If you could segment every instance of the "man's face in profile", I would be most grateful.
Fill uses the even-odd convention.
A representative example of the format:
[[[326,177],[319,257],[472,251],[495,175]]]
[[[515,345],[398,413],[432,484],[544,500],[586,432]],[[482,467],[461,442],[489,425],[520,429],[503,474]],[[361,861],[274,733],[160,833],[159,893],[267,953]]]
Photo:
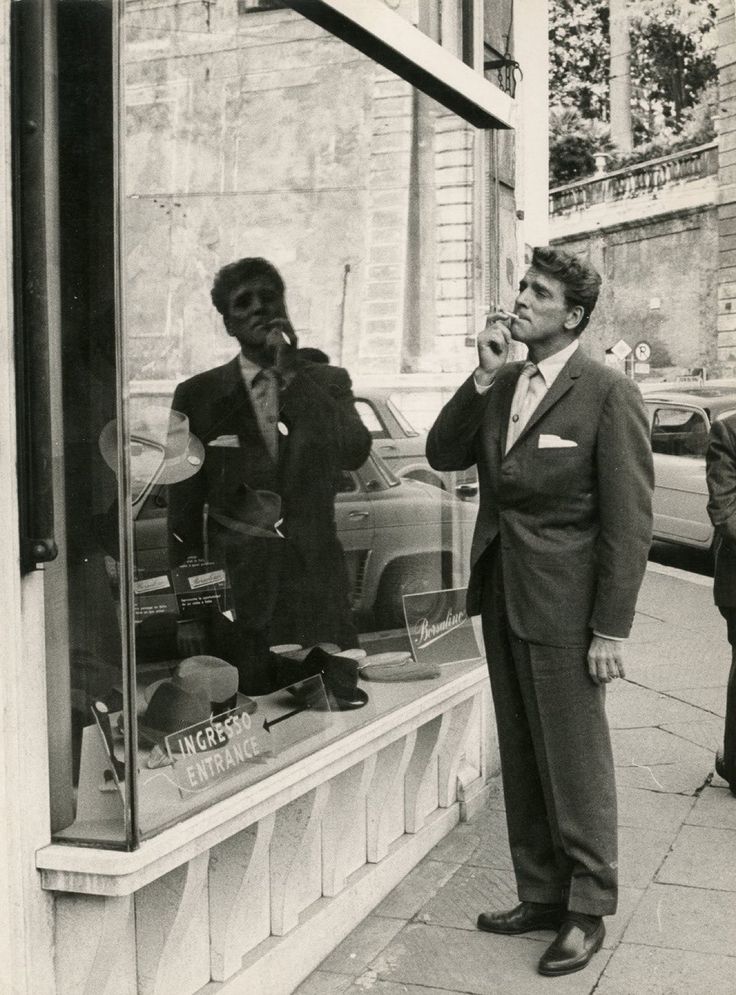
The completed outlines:
[[[277,286],[267,276],[257,276],[240,282],[230,293],[228,300],[228,312],[225,322],[228,333],[237,339],[244,353],[256,353],[264,348],[270,331],[270,324],[274,319],[286,317],[283,296]]]

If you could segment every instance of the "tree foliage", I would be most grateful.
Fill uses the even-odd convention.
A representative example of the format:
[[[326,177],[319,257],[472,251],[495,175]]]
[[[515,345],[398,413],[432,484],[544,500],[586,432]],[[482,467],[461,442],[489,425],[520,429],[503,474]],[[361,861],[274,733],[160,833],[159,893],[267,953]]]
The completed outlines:
[[[693,135],[694,142],[705,140],[712,131],[711,103],[717,74],[715,59],[717,4],[711,0],[628,0],[631,44],[632,113],[635,143],[641,146],[666,147]],[[601,125],[609,121],[609,69],[610,49],[608,0],[550,0],[551,175],[554,182],[564,182],[591,171],[592,153],[601,148]],[[559,113],[567,108],[576,110],[580,124],[577,133]],[[589,126],[596,121],[598,130]]]

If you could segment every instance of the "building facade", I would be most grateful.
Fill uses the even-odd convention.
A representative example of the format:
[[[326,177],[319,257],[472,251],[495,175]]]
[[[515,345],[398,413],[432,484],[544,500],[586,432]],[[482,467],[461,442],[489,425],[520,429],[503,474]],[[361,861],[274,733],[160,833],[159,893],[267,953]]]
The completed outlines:
[[[8,912],[2,937],[3,989],[21,995],[230,992],[289,993],[459,819],[482,803],[496,760],[482,647],[448,649],[432,679],[386,683],[364,679],[349,711],[316,674],[263,696],[205,694],[203,715],[187,679],[206,657],[179,653],[176,626],[198,610],[232,623],[229,570],[215,557],[174,569],[166,553],[167,486],[201,470],[204,448],[185,428],[176,453],[169,405],[177,382],[232,359],[234,348],[209,297],[215,272],[240,256],[267,257],[280,271],[299,345],[319,348],[356,380],[441,373],[461,378],[473,365],[473,339],[489,303],[511,304],[527,244],[546,242],[546,6],[542,0],[515,11],[511,0],[418,3],[414,0],[208,0],[6,1],[0,5],[3,228],[2,421],[3,628],[8,640],[2,683],[0,808],[6,845],[0,863],[0,889]],[[373,456],[360,471],[345,472],[337,488],[336,519],[355,607],[380,549],[405,549],[404,571],[430,567],[433,637],[462,622],[451,592],[462,587],[469,519],[461,502],[435,488],[406,485]],[[356,615],[362,652],[405,654],[412,616],[388,632],[374,609]],[[402,598],[397,563],[377,588]],[[218,435],[221,459],[238,440]]]

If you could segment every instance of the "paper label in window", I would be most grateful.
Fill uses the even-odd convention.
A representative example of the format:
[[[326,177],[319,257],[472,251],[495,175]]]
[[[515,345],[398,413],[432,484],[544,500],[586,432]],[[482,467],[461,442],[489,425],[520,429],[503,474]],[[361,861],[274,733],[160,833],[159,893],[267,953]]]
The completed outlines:
[[[167,575],[160,575],[160,576],[134,581],[134,593],[141,594],[170,589],[170,581]]]
[[[195,590],[206,587],[210,587],[218,584],[225,585],[226,577],[224,570],[216,570],[207,573],[194,576],[188,578],[190,589]]]

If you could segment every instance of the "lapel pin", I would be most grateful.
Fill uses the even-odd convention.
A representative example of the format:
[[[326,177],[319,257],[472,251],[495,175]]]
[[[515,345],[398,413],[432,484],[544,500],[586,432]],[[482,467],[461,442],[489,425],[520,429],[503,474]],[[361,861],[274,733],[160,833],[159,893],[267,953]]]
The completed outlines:
[[[289,430],[285,423],[281,421],[278,421],[278,431],[284,436],[289,436]]]

